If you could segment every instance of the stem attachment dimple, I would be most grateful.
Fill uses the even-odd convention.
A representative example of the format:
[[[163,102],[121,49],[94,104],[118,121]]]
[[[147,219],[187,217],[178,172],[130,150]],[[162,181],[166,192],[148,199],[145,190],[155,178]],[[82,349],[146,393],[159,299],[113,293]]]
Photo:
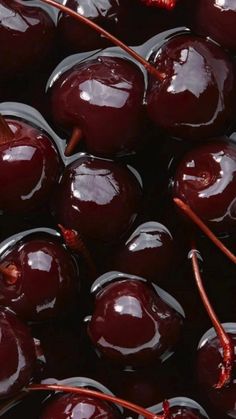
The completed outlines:
[[[13,264],[9,264],[6,266],[2,265],[0,265],[0,274],[2,274],[5,281],[7,285],[15,285],[19,278],[20,274],[20,273],[17,267]]]
[[[223,350],[223,356],[222,363],[220,366],[220,375],[218,381],[213,387],[217,389],[220,389],[227,385],[230,381],[232,376],[232,372],[234,361],[234,346],[230,337],[226,332],[220,322],[213,308],[212,307],[205,290],[200,272],[196,248],[194,243],[192,243],[191,249],[191,259],[195,280],[201,299],[208,314],[211,320],[215,330],[220,342],[220,344]]]
[[[83,136],[83,134],[82,130],[78,127],[74,127],[72,133],[71,137],[65,149],[65,151],[64,153],[66,157],[68,157],[72,155],[77,146],[81,140]]]
[[[9,126],[3,116],[0,113],[0,144],[5,144],[9,142],[14,138],[14,134],[11,130]]]
[[[215,246],[219,248],[220,251],[226,255],[228,259],[230,259],[235,265],[236,263],[236,257],[216,236],[188,205],[178,198],[173,198],[174,202],[178,207],[194,224],[198,226],[203,233],[212,241]]]

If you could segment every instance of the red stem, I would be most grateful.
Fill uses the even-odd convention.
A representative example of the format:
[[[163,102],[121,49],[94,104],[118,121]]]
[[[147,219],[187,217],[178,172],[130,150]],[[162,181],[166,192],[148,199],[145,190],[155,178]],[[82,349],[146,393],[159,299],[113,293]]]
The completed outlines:
[[[85,24],[95,31],[107,38],[110,42],[119,47],[125,51],[137,61],[144,66],[147,71],[161,81],[165,79],[165,74],[160,72],[146,60],[141,56],[121,41],[117,38],[95,23],[91,20],[85,17],[65,6],[56,2],[55,0],[40,0],[44,3],[51,5],[70,16]]]
[[[68,157],[72,155],[75,149],[81,140],[83,136],[83,134],[82,130],[78,127],[74,127],[72,133],[72,135],[65,149],[64,155]]]
[[[229,383],[231,379],[233,366],[234,362],[234,347],[232,343],[231,339],[222,326],[209,300],[204,287],[201,275],[197,255],[197,251],[193,242],[192,247],[191,260],[195,279],[201,299],[212,323],[220,342],[220,344],[223,349],[223,358],[222,363],[220,366],[220,375],[217,384],[214,385],[215,388],[220,389]]]
[[[228,259],[230,259],[235,265],[236,263],[236,257],[216,236],[206,225],[197,215],[190,207],[190,206],[186,204],[181,200],[178,198],[174,198],[173,200],[180,210],[199,227],[204,234],[213,242],[215,246],[219,248],[220,251],[226,255]]]
[[[48,391],[61,391],[66,393],[70,393],[82,395],[96,398],[117,404],[149,419],[172,419],[169,415],[169,409],[165,403],[165,410],[163,415],[157,415],[137,405],[132,403],[108,394],[101,393],[97,391],[92,390],[83,388],[66,386],[59,385],[35,384],[30,384],[25,390],[33,391],[38,390],[43,391],[41,390]]]
[[[140,0],[148,6],[153,6],[161,8],[166,8],[164,9],[172,10],[176,5],[177,0]]]
[[[79,255],[82,255],[89,269],[91,275],[91,279],[96,279],[98,275],[97,276],[97,271],[96,266],[90,253],[90,252],[82,239],[77,231],[71,229],[67,229],[63,226],[61,224],[57,224],[60,229],[63,237],[67,246],[73,251]]]
[[[0,113],[0,144],[5,144],[9,142],[14,138],[14,134],[11,130],[3,116]]]
[[[0,273],[2,274],[7,285],[14,285],[17,281],[20,275],[20,273],[15,264],[10,264],[6,266],[0,265]]]

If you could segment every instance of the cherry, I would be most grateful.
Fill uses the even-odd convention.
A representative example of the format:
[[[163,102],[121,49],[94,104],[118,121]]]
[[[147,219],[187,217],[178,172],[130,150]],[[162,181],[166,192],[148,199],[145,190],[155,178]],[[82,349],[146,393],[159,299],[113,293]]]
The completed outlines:
[[[0,310],[0,357],[1,361],[0,378],[0,399],[10,397],[20,391],[23,387],[29,383],[33,370],[35,359],[34,341],[27,328],[16,316],[13,312],[8,309],[1,307]]]
[[[160,283],[166,276],[170,269],[171,263],[173,261],[174,245],[174,240],[169,230],[162,224],[155,222],[146,222],[138,227],[127,240],[125,244],[120,246],[112,262],[112,267],[120,271],[136,275],[150,280],[156,283]]]
[[[170,419],[209,419],[208,415],[207,414],[203,408],[197,403],[193,400],[185,397],[175,397],[177,398],[170,399],[168,400],[169,406]],[[163,413],[163,409],[162,404],[157,404],[159,405],[154,406],[148,409],[151,411],[158,414]],[[141,419],[141,417],[138,418]]]
[[[55,123],[66,130],[73,131],[78,141],[83,137],[88,151],[97,155],[110,156],[131,151],[137,148],[140,142],[140,131],[142,127],[143,115],[144,78],[140,69],[132,62],[123,58],[104,56],[100,56],[95,59],[82,62],[75,65],[64,73],[60,75],[52,85],[51,98],[52,115]]]
[[[235,204],[236,172],[236,148],[234,143],[230,142],[225,138],[219,138],[197,147],[190,151],[185,155],[177,168],[174,178],[173,191],[173,195],[188,204],[207,225],[219,233],[229,232],[235,230]]]
[[[88,333],[92,342],[98,349],[104,357],[127,366],[141,366],[149,364],[155,360],[168,357],[179,339],[183,322],[184,313],[178,304],[176,307],[176,301],[171,299],[169,295],[165,293],[163,294],[161,289],[155,288],[150,284],[138,277],[134,277],[124,274],[114,273],[110,273],[98,279],[91,288],[92,292],[96,292],[94,312],[88,325]]]
[[[222,1],[220,2],[216,0],[198,0],[194,12],[194,26],[197,32],[206,36],[209,36],[213,39],[219,43],[224,47],[231,50],[236,51],[236,43],[235,38],[236,32],[235,28],[236,18],[236,7],[234,1]]]
[[[44,235],[37,230],[37,233],[27,236],[16,242],[1,254],[0,263],[0,303],[5,306],[9,306],[13,310],[20,316],[28,320],[44,320],[53,317],[65,315],[73,307],[75,307],[77,291],[79,287],[79,274],[76,262],[55,236],[49,234]]]
[[[177,0],[141,0],[142,2],[148,6],[162,7],[170,10],[174,8],[176,4]]]
[[[56,191],[53,203],[53,212],[58,222],[64,226],[78,231],[86,239],[96,240],[105,242],[116,241],[130,228],[136,217],[139,207],[142,191],[141,187],[138,180],[134,174],[127,168],[111,161],[100,159],[90,156],[82,156],[67,167],[63,174],[59,185]]]
[[[199,140],[218,135],[224,134],[229,125],[233,121],[235,105],[235,95],[234,91],[235,81],[233,66],[230,59],[224,51],[214,43],[189,34],[174,37],[168,41],[152,55],[151,61],[160,72],[165,75],[164,80],[152,76],[149,80],[147,96],[147,108],[150,118],[161,128],[172,136],[188,140]]]
[[[0,176],[1,180],[0,191],[0,208],[2,212],[12,214],[18,214],[33,211],[45,205],[59,177],[61,169],[61,163],[57,149],[50,138],[42,131],[18,119],[13,119],[0,117]]]
[[[38,5],[31,4],[25,1],[21,2],[18,0],[0,0],[0,52],[2,65],[0,71],[0,81],[9,78],[14,78],[20,75],[25,75],[37,70],[47,57],[48,57],[54,43],[55,31],[55,25],[51,17],[47,11]]]

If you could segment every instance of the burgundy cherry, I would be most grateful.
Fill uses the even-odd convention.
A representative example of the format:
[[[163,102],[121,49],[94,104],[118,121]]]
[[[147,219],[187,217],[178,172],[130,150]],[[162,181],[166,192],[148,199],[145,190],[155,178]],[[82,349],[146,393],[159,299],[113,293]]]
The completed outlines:
[[[110,156],[134,150],[139,146],[143,115],[144,78],[140,69],[133,63],[124,58],[101,56],[95,59],[86,61],[75,65],[60,76],[53,84],[51,94],[53,119],[57,125],[70,132],[74,131],[74,135],[83,137],[88,151],[97,155]]]
[[[29,383],[33,370],[35,359],[35,355],[34,342],[26,326],[18,319],[14,313],[7,309],[0,307],[0,357],[1,361],[0,376],[0,398],[7,398],[12,396],[21,390],[23,387]]]
[[[1,255],[0,264],[0,303],[5,306],[9,306],[13,310],[20,316],[28,320],[40,321],[54,317],[64,315],[75,307],[77,291],[79,284],[79,274],[76,263],[69,252],[63,246],[57,238],[49,235],[40,237],[39,232],[38,235],[29,236],[18,242],[8,249]]]
[[[172,136],[190,140],[199,140],[217,135],[224,134],[229,125],[233,121],[235,110],[235,79],[233,65],[225,52],[214,43],[188,34],[177,36],[167,41],[152,57],[152,62],[159,71],[163,73],[163,79],[150,77],[147,96],[147,107],[150,118],[160,127]]]
[[[61,169],[61,164],[58,152],[51,139],[44,133],[38,129],[31,126],[21,120],[11,119],[0,117],[0,177],[1,181],[0,190],[0,208],[3,213],[18,214],[33,211],[45,205],[59,177]]]
[[[52,48],[54,42],[55,32],[55,25],[52,19],[46,11],[39,5],[32,5],[27,1],[22,2],[18,0],[0,0],[0,50],[1,60],[0,79],[11,78],[21,75],[29,74],[36,69],[44,62]]]
[[[197,32],[204,35],[210,37],[219,43],[224,47],[231,50],[236,51],[236,5],[234,1],[226,1],[224,0],[219,2],[218,0],[198,0],[196,4],[196,8],[194,10],[194,26]]]
[[[96,295],[94,312],[88,325],[88,333],[92,342],[98,349],[104,357],[127,366],[141,366],[149,364],[155,360],[163,359],[170,355],[171,351],[179,339],[183,322],[183,311],[179,311],[180,307],[174,306],[169,295],[154,287],[138,277],[129,277],[128,275],[116,273],[110,273],[111,277],[108,281],[104,283],[105,276],[98,279],[94,284],[92,288],[93,292],[97,291]],[[103,288],[99,291],[102,284]],[[108,282],[112,280],[116,282]]]
[[[173,190],[173,195],[185,202],[195,211],[197,215],[211,227],[219,233],[229,232],[235,229],[236,205],[235,199],[236,197],[236,150],[234,143],[227,141],[227,138],[220,138],[198,147],[190,151],[185,155],[177,168],[174,179]]]
[[[202,407],[197,403],[193,400],[185,397],[177,397],[168,400],[169,408],[169,418],[172,419],[209,419],[208,415]],[[161,403],[148,409],[152,412],[158,414],[164,413],[162,404]],[[139,419],[143,419],[140,415]]]
[[[120,247],[113,260],[112,265],[113,269],[143,277],[152,281],[155,283],[160,283],[166,276],[170,269],[173,260],[174,244],[173,238],[169,230],[163,225],[156,222],[146,222],[138,227],[132,234],[123,246]]]
[[[86,239],[107,242],[119,240],[121,236],[130,228],[136,217],[139,207],[142,191],[140,184],[135,175],[127,168],[111,161],[88,156],[83,156],[74,162],[65,169],[55,195],[53,203],[53,211],[57,221],[65,227],[77,230]]]

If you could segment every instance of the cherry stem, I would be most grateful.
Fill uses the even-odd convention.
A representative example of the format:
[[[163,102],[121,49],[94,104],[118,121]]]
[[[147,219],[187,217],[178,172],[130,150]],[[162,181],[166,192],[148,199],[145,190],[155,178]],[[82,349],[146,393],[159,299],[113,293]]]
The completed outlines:
[[[60,229],[63,237],[67,246],[73,251],[79,255],[82,255],[89,269],[91,277],[91,279],[96,279],[98,276],[96,266],[89,250],[77,231],[71,229],[67,229],[63,226],[61,224],[57,224]]]
[[[72,133],[72,135],[65,149],[65,151],[64,153],[66,157],[68,157],[72,155],[75,149],[81,140],[83,136],[83,134],[82,130],[78,127],[74,127]]]
[[[187,217],[192,220],[194,224],[196,224],[201,230],[213,243],[216,247],[218,247],[220,251],[226,255],[228,259],[230,259],[235,265],[236,263],[236,257],[216,236],[188,205],[178,198],[173,198],[174,202]]]
[[[177,0],[142,0],[142,2],[146,4],[148,6],[153,6],[168,9],[168,10],[172,10],[176,5]]]
[[[64,386],[55,384],[51,385],[45,384],[30,384],[26,389],[26,391],[44,390],[45,391],[61,391],[66,393],[70,393],[82,395],[96,398],[117,404],[125,408],[138,414],[143,416],[148,419],[172,419],[169,415],[169,402],[164,402],[165,406],[164,407],[164,415],[157,415],[137,405],[122,399],[116,397],[111,395],[88,389],[76,387]]]
[[[146,60],[141,56],[121,41],[110,33],[101,27],[91,20],[65,6],[62,4],[60,4],[53,0],[40,0],[44,3],[51,5],[70,16],[85,24],[95,31],[107,38],[110,42],[119,47],[125,51],[137,61],[144,66],[147,71],[156,78],[161,81],[165,79],[166,75],[159,71]]]
[[[0,273],[2,274],[7,285],[15,285],[20,275],[20,273],[16,266],[14,264],[10,264],[6,266],[0,265]]]
[[[220,389],[229,383],[231,379],[233,366],[234,362],[234,348],[231,339],[222,326],[208,298],[206,291],[205,291],[200,271],[197,254],[200,254],[196,249],[194,242],[193,241],[191,248],[191,261],[196,284],[202,301],[211,321],[213,325],[220,342],[220,344],[223,349],[223,360],[220,366],[220,375],[218,381],[218,383],[213,386],[217,389]]]
[[[0,144],[4,144],[9,142],[14,138],[14,134],[11,130],[9,126],[3,116],[0,113]]]

